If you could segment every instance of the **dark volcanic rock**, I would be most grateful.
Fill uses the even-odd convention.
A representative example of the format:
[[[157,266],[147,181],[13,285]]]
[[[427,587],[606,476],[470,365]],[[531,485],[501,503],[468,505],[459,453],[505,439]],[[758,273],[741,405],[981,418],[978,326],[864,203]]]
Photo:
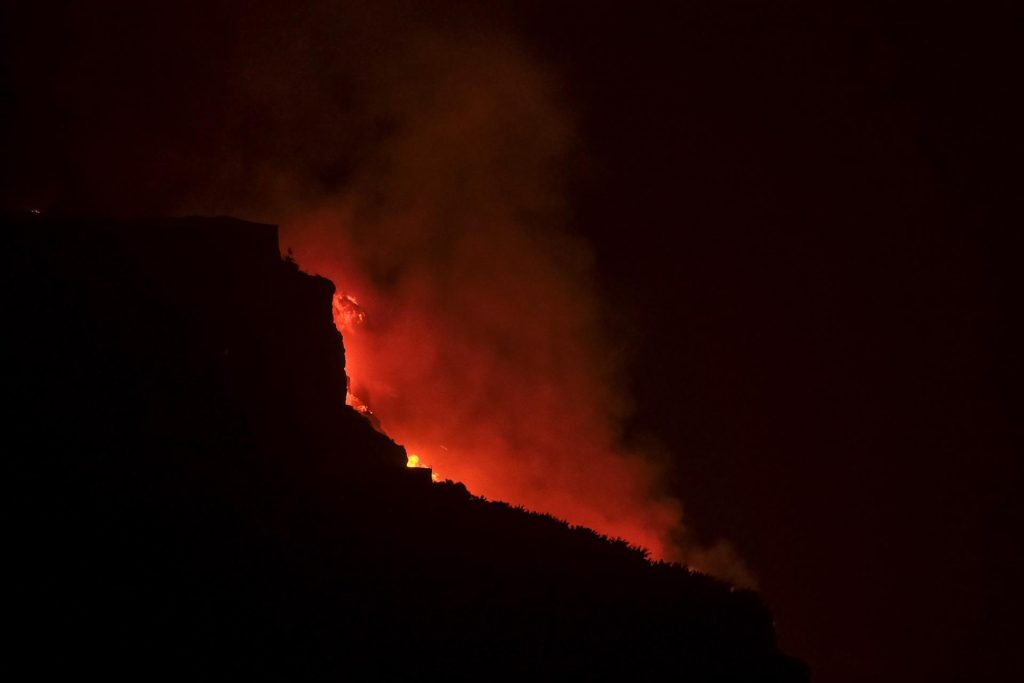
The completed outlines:
[[[770,615],[754,596],[677,566],[652,565],[635,549],[553,519],[471,496],[457,483],[432,484],[406,470],[404,451],[345,405],[344,351],[331,317],[332,283],[302,273],[278,252],[276,228],[228,219],[193,218],[129,223],[15,214],[2,219],[8,251],[4,271],[6,496],[12,508],[6,556],[13,575],[16,660],[41,678],[71,673],[143,680],[166,674],[194,678],[494,680],[637,680],[658,675],[696,681],[800,681],[804,667],[777,652]]]

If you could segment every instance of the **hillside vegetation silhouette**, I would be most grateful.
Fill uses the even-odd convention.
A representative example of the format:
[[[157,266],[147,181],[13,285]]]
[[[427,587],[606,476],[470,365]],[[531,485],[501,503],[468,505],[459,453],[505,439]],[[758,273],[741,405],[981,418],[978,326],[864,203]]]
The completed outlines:
[[[573,680],[806,681],[805,667],[777,649],[771,615],[755,596],[679,566],[648,562],[643,551],[544,515],[471,496],[460,483],[436,483],[406,465],[406,452],[345,404],[344,349],[332,320],[333,285],[279,256],[276,228],[222,217],[135,221],[5,214],[5,479],[10,507],[8,538],[14,661],[38,679],[73,674],[144,680],[170,675],[187,680]]]

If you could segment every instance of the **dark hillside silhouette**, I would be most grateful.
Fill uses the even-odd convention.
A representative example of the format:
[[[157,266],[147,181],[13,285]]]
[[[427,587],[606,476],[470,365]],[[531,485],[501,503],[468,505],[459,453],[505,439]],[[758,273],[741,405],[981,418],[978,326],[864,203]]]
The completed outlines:
[[[6,547],[15,664],[41,679],[69,673],[144,680],[171,674],[184,680],[559,680],[802,681],[804,667],[777,651],[771,616],[755,596],[677,566],[649,563],[641,551],[546,516],[473,497],[458,483],[433,484],[405,467],[406,453],[345,404],[344,350],[331,318],[332,283],[303,273],[278,252],[276,228],[221,217],[131,222],[18,214],[2,218],[7,252],[4,270],[4,480],[10,508]]]

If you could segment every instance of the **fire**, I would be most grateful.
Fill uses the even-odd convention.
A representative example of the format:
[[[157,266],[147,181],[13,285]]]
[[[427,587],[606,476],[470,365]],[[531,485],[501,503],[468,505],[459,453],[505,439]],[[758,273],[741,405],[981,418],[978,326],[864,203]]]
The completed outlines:
[[[403,78],[384,94],[381,111],[397,113],[394,134],[368,148],[370,156],[339,190],[301,202],[282,187],[283,204],[272,213],[282,222],[282,243],[293,249],[301,269],[330,279],[340,288],[334,316],[344,335],[346,368],[353,400],[380,417],[386,434],[450,478],[463,483],[474,494],[536,510],[649,549],[654,557],[669,557],[684,530],[679,502],[665,494],[659,455],[627,434],[628,401],[621,395],[623,352],[605,332],[606,317],[589,244],[569,230],[568,170],[577,153],[573,114],[563,109],[561,88],[516,49],[480,53],[480,60],[437,61],[432,48],[409,64],[442,74],[438,79]]]
[[[346,293],[339,293],[334,295],[333,306],[334,322],[339,331],[350,338],[357,329],[366,323],[367,315],[354,296]],[[351,369],[347,368],[350,374],[348,378],[349,388],[346,393],[346,404],[367,418],[377,431],[383,431],[380,421],[366,402],[350,389],[354,381],[351,375]],[[415,453],[409,453],[407,457],[407,467],[431,469],[431,480],[437,482],[441,480],[438,474],[423,462],[420,456]],[[442,444],[441,450],[448,450]]]
[[[334,295],[333,308],[335,323],[339,330],[345,333],[356,329],[364,324],[366,320],[366,314],[354,296],[344,293]]]
[[[433,482],[450,479],[462,482],[475,494],[551,513],[574,524],[588,527],[650,549],[654,557],[664,557],[666,547],[660,530],[671,527],[679,512],[672,504],[648,505],[631,490],[636,472],[609,451],[607,436],[586,412],[588,404],[565,404],[566,395],[592,395],[589,380],[565,390],[557,383],[582,377],[575,354],[558,357],[558,364],[549,366],[554,376],[522,376],[507,368],[487,365],[494,356],[488,347],[467,346],[461,337],[448,338],[442,334],[459,321],[435,319],[427,311],[408,306],[397,313],[371,288],[370,303],[386,306],[381,320],[371,319],[356,296],[342,289],[333,300],[334,323],[344,338],[348,383],[346,403],[369,420],[373,426],[406,447],[408,469],[430,469]],[[548,349],[548,339],[530,337],[531,349]],[[558,454],[581,457],[565,461],[555,459]],[[499,390],[493,399],[484,391]],[[509,310],[508,320],[521,318]],[[443,468],[444,475],[437,475],[437,464]],[[477,412],[486,405],[486,415]],[[537,454],[551,457],[542,461]]]
[[[407,461],[407,468],[422,468],[431,469],[423,463],[419,455],[413,453],[409,453]],[[439,475],[431,470],[431,479],[434,483],[440,481]]]
[[[333,299],[333,316],[336,328],[344,335],[349,336],[366,322],[366,314],[354,296],[346,293],[336,293]],[[381,423],[364,399],[352,391],[352,379],[349,375],[346,393],[346,404],[354,409],[368,419],[377,431],[381,431]]]
[[[370,416],[373,414],[369,407],[357,396],[350,391],[346,392],[346,404],[365,416]]]
[[[330,207],[293,219],[283,237],[303,269],[327,277],[339,287],[333,303],[334,322],[344,338],[347,402],[381,431],[418,457],[420,468],[441,474],[434,479],[459,481],[476,495],[541,512],[645,548],[658,559],[686,559],[675,539],[685,531],[678,502],[660,493],[659,468],[646,453],[620,441],[624,402],[620,399],[616,358],[599,330],[598,302],[572,272],[573,263],[560,262],[541,244],[523,239],[511,225],[488,224],[488,231],[461,230],[443,239],[428,219],[359,232],[355,215]]]

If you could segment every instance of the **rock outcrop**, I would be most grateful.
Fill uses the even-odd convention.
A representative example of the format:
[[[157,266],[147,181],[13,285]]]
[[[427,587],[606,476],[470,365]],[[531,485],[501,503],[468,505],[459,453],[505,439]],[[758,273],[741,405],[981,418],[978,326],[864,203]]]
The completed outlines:
[[[18,214],[5,216],[5,464],[10,526],[6,556],[13,573],[16,658],[41,678],[72,673],[141,680],[172,675],[191,679],[516,680],[647,680],[659,676],[695,681],[799,681],[807,678],[803,666],[777,651],[771,616],[755,596],[677,566],[650,563],[640,550],[545,516],[474,497],[461,486],[409,475],[404,451],[345,404],[344,349],[331,317],[332,284],[279,257],[276,228],[224,218],[189,218],[131,222]]]

